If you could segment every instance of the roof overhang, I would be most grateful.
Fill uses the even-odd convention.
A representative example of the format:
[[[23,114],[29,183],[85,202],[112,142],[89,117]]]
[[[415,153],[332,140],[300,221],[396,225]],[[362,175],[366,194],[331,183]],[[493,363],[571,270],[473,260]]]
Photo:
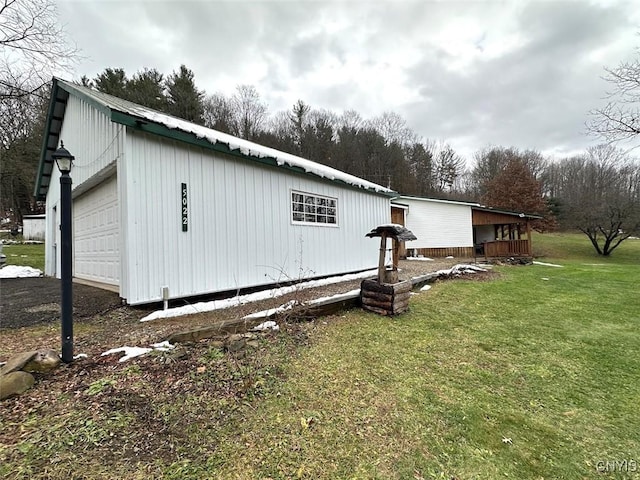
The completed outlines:
[[[60,134],[70,93],[59,87],[57,79],[53,78],[50,101],[41,151],[40,160],[34,193],[36,200],[45,200],[51,179],[54,162],[51,155],[58,148],[60,140]]]
[[[399,202],[399,200],[404,201],[416,201],[437,203],[441,203],[455,205],[461,205],[475,207],[480,205],[475,202],[469,202],[456,200],[442,199],[430,198],[405,195],[400,196],[396,196],[391,200],[394,204]]]
[[[545,217],[538,215],[499,209],[483,206],[472,206],[472,210],[494,213],[511,217],[513,217],[514,221],[521,220],[519,221],[530,220],[535,220],[542,219]]]

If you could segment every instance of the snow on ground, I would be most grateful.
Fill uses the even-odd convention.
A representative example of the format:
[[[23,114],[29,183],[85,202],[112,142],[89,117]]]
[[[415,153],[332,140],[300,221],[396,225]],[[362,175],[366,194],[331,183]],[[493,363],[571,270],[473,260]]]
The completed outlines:
[[[102,353],[101,356],[104,356],[116,353],[124,352],[126,354],[120,358],[118,362],[124,362],[132,358],[143,355],[152,351],[152,348],[135,347],[123,346],[125,347],[114,348]]]
[[[266,321],[250,330],[253,331],[257,331],[255,332],[269,330],[278,331],[279,329],[279,325],[274,321]]]
[[[297,301],[293,300],[276,308],[260,311],[246,316],[241,319],[246,320],[253,320],[263,318],[267,318],[291,309],[295,306],[296,302]],[[303,304],[302,306],[308,307],[331,301],[338,301],[354,297],[360,293],[360,288],[343,293],[341,293],[326,297],[317,298]],[[262,326],[276,322],[271,322],[267,321],[251,330],[258,330]],[[275,330],[280,328],[276,325],[277,328],[273,328]]]
[[[554,264],[541,262],[535,261],[531,262],[535,265],[545,266],[552,267],[563,268],[563,266],[561,265]]]
[[[443,269],[436,272],[435,271],[436,275],[443,276],[448,276],[462,274],[474,274],[480,272],[486,272],[489,267],[488,265],[481,267],[476,265],[466,264],[457,264],[449,269]]]
[[[434,259],[427,257],[407,257],[406,260],[413,261],[434,261]]]
[[[432,287],[429,285],[425,285],[419,290],[422,291],[427,291],[431,289]]]
[[[41,270],[26,266],[7,265],[0,269],[0,279],[20,278],[37,277],[42,277],[42,272]]]
[[[164,341],[159,343],[153,344],[150,348],[140,347],[133,347],[125,346],[111,349],[102,353],[101,356],[111,355],[111,354],[123,352],[126,354],[120,358],[118,362],[124,362],[129,360],[138,356],[144,355],[151,352],[155,350],[160,351],[167,351],[171,350],[176,347],[167,341]]]
[[[250,314],[243,317],[243,320],[251,320],[270,317],[277,314],[290,310],[296,305],[296,300],[292,300],[276,308],[269,309]],[[264,323],[253,329],[255,330],[259,330],[265,325]],[[265,322],[266,323],[270,322]]]
[[[201,302],[190,305],[155,311],[141,319],[142,322],[206,312],[223,309],[258,301],[272,298],[276,298],[302,289],[313,288],[343,282],[366,278],[373,276],[377,274],[377,270],[371,270],[355,274],[350,274],[305,282],[294,285],[242,295],[227,299],[205,302]]]

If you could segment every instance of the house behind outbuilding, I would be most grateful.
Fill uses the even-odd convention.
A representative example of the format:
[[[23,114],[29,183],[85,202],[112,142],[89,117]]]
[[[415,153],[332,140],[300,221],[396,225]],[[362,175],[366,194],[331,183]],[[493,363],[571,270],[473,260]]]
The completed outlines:
[[[74,278],[115,290],[129,305],[159,301],[168,289],[170,299],[268,285],[281,282],[359,271],[376,267],[377,247],[364,236],[374,226],[388,222],[391,190],[311,161],[221,133],[61,79],[54,79],[35,194],[37,199],[47,201],[45,275],[59,276],[59,173],[50,158],[61,142],[76,157],[71,173],[73,180],[73,264]]]

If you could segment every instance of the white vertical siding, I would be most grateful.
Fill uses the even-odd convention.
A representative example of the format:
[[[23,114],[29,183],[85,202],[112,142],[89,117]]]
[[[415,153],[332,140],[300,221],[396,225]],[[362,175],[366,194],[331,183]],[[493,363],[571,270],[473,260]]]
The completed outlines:
[[[471,206],[423,199],[412,199],[402,196],[402,203],[410,205],[406,217],[406,227],[416,235],[417,240],[406,242],[406,248],[434,248],[457,247],[473,247],[472,215]]]
[[[385,197],[342,187],[338,184],[324,182],[280,168],[270,167],[173,141],[129,131],[127,158],[120,181],[127,204],[125,216],[126,248],[129,259],[123,295],[131,304],[160,300],[161,287],[168,285],[172,298],[267,284],[299,278],[340,273],[375,267],[377,262],[377,242],[364,236],[375,226],[389,221],[389,200]],[[339,227],[295,225],[291,222],[291,189],[338,198]],[[180,204],[181,183],[187,183],[189,216],[188,232],[182,232]]]
[[[109,117],[85,101],[70,94],[67,104],[63,126],[60,137],[66,147],[75,157],[71,173],[73,180],[72,190],[76,190],[92,177],[116,161],[123,151],[124,141],[126,130],[122,125],[112,123]]]
[[[123,126],[112,123],[108,116],[80,98],[70,95],[60,136],[65,146],[75,157],[71,173],[74,197],[100,182],[104,173],[109,170],[111,175],[115,172],[118,159],[123,156],[126,132]],[[59,233],[60,216],[59,207],[60,194],[59,181],[60,173],[54,164],[46,201],[47,224],[45,234],[45,274],[60,277],[59,247],[56,249]],[[118,208],[117,215],[122,215]],[[74,235],[74,246],[77,240]]]
[[[60,265],[59,246],[60,238],[59,229],[60,223],[59,208],[60,190],[59,179],[60,175],[57,167],[54,167],[51,173],[51,178],[49,187],[47,192],[46,205],[45,249],[45,276],[51,276],[60,277]]]

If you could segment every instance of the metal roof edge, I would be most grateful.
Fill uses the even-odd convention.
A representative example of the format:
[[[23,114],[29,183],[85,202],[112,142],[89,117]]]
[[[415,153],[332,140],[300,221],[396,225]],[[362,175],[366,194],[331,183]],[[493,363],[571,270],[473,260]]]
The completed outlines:
[[[480,204],[476,202],[469,202],[456,200],[440,199],[424,197],[413,196],[409,195],[401,195],[395,197],[396,199],[409,200],[426,201],[440,203],[445,203],[463,205],[472,206],[472,207],[476,206],[480,206]]]
[[[532,219],[543,219],[544,217],[540,215],[507,210],[499,209],[487,206],[480,205],[472,207],[472,209],[483,211],[503,214],[527,218]]]
[[[199,137],[194,132],[188,132],[178,129],[172,129],[161,123],[153,121],[145,117],[136,116],[129,113],[111,109],[111,116],[112,121],[142,132],[151,134],[186,143],[195,146],[219,152],[272,167],[283,168],[298,174],[311,175],[326,182],[339,184],[355,190],[363,190],[375,194],[387,197],[395,197],[397,192],[390,191],[380,191],[370,188],[354,185],[340,179],[332,179],[309,172],[300,167],[279,163],[275,157],[260,157],[246,154],[237,149],[231,149],[228,144],[219,141],[214,143],[205,138]]]

